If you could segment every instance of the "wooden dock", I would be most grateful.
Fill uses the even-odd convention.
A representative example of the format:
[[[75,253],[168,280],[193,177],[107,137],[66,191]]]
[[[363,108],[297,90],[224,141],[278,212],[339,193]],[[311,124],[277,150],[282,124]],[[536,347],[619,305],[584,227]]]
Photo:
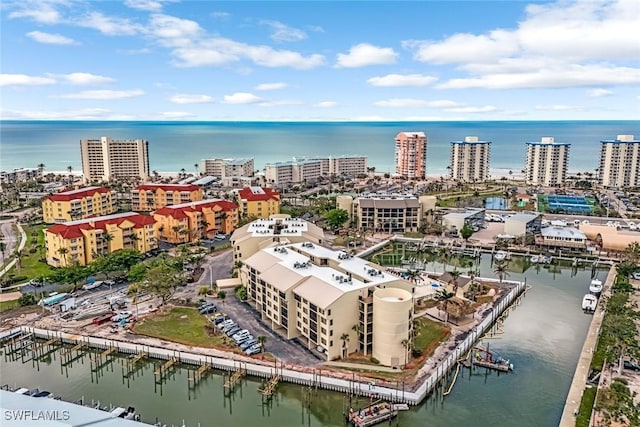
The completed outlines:
[[[49,349],[51,345],[53,345],[61,343],[61,342],[60,338],[56,337],[57,338],[52,338],[43,343],[37,344],[36,344],[34,340],[34,347],[33,352],[36,354],[40,354],[41,350],[45,348]]]
[[[148,357],[148,352],[142,352],[137,354],[133,357],[129,359],[122,362],[122,374],[123,378],[129,378],[133,374],[139,370],[141,365],[138,364],[141,360]]]
[[[178,357],[172,357],[169,359],[156,370],[154,372],[154,377],[156,384],[160,384],[164,382],[167,378],[167,373],[170,372],[171,368],[179,362]]]
[[[193,372],[193,375],[189,375],[188,380],[190,386],[195,387],[198,383],[205,373],[211,369],[211,365],[208,363],[204,363],[204,364],[200,366],[197,370]]]
[[[277,387],[280,381],[280,376],[281,375],[277,374],[276,375],[269,379],[263,388],[259,388],[257,391],[266,397],[271,397],[273,393]]]
[[[87,343],[81,342],[71,348],[61,353],[60,358],[62,366],[66,366],[71,364],[74,361],[84,356],[89,347],[88,347]]]
[[[224,387],[232,391],[235,387],[246,374],[246,370],[242,368],[236,370],[224,384]]]

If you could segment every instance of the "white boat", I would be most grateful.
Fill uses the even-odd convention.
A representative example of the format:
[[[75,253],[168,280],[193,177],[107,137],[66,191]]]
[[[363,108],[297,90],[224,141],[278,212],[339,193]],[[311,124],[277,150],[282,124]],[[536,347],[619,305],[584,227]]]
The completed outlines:
[[[506,259],[507,257],[507,252],[500,250],[495,253],[494,258],[497,261],[502,261]]]
[[[85,290],[91,290],[97,288],[103,284],[103,281],[93,281],[95,282],[88,283],[84,285],[83,285],[82,289]]]
[[[582,309],[585,311],[589,312],[593,312],[596,310],[597,302],[598,300],[596,296],[592,294],[587,294],[583,296],[582,305]]]
[[[602,292],[603,286],[603,282],[597,279],[593,279],[590,284],[589,289],[589,291],[593,294],[597,296],[598,295]]]
[[[530,262],[536,264],[540,262],[539,260],[539,256],[537,255],[533,255],[532,257],[531,255]]]
[[[121,407],[117,407],[110,411],[111,415],[115,417],[122,418],[130,420],[139,419],[134,408],[130,406],[131,407],[125,408]]]

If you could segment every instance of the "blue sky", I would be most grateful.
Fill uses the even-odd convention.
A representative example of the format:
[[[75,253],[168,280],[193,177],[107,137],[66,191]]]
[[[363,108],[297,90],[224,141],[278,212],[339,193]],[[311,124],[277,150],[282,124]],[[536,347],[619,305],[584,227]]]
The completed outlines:
[[[601,0],[545,2],[505,1],[388,1],[259,1],[214,1],[142,0],[108,1],[54,0],[42,1],[22,0],[1,2],[1,69],[0,80],[2,119],[165,120],[550,120],[639,119],[640,107],[640,2],[633,0],[609,1]]]

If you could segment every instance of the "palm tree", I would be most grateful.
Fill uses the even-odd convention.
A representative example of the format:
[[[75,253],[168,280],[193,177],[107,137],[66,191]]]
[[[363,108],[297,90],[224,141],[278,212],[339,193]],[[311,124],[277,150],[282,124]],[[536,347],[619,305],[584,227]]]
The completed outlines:
[[[102,240],[107,243],[107,253],[109,253],[111,252],[110,243],[114,238],[115,237],[107,232],[106,232],[102,234]]]
[[[20,271],[21,267],[22,258],[24,254],[22,250],[18,250],[15,252],[16,262],[16,266],[18,271]]]
[[[154,179],[154,181],[158,181],[159,179],[159,173],[155,170],[152,171],[152,172]]]
[[[494,272],[496,276],[499,280],[501,284],[505,278],[509,275],[506,269],[506,263],[502,261],[499,261],[494,264]]]
[[[636,241],[631,243],[625,248],[624,255],[624,259],[636,264],[640,261],[640,242]]]
[[[181,168],[180,171],[179,177],[183,177],[186,176],[186,172],[185,168]]]
[[[64,247],[60,247],[57,251],[63,258],[65,262],[64,263],[64,267],[68,266],[68,261],[67,256],[69,251],[68,248]]]
[[[178,235],[182,229],[182,227],[177,225],[172,227],[172,230],[175,234],[177,239]]]
[[[264,352],[265,350],[265,345],[267,341],[267,337],[263,335],[261,335],[257,337],[257,341],[260,345],[261,343],[261,352]]]
[[[196,163],[194,164],[195,172],[196,177],[199,176],[199,167],[198,163]]]
[[[347,344],[350,340],[349,336],[347,333],[343,333],[340,337],[340,341],[341,340],[343,344],[342,343],[343,358],[346,358],[348,353],[348,349]]]
[[[3,240],[1,243],[0,241],[0,251],[2,255],[3,259],[5,256],[6,244]]]
[[[442,308],[445,313],[446,317],[445,319],[445,323],[448,323],[449,315],[448,310],[450,301],[455,295],[455,293],[446,291],[448,290],[442,288],[436,295],[436,300],[439,301],[439,308]]]
[[[357,323],[353,325],[351,329],[355,332],[358,339],[358,346],[360,350],[360,336],[363,332],[363,329],[361,324],[359,323]],[[367,352],[366,347],[365,346],[364,351],[365,356]]]
[[[411,341],[408,339],[403,339],[401,342],[401,344],[405,350],[405,365],[407,365],[408,361],[408,357],[410,349],[411,349],[412,345]]]
[[[73,181],[72,174],[72,170],[73,170],[72,166],[68,166],[67,168],[68,174],[68,178],[69,186],[71,186]]]
[[[456,269],[448,273],[451,275],[451,280],[449,283],[453,285],[453,291],[454,295],[457,291],[458,287],[458,279],[460,275],[460,272]]]
[[[139,300],[138,302],[139,292],[139,286],[136,284],[132,284],[128,287],[126,292],[127,296],[132,297],[132,302],[135,306],[136,310],[136,321],[138,317],[138,306]]]

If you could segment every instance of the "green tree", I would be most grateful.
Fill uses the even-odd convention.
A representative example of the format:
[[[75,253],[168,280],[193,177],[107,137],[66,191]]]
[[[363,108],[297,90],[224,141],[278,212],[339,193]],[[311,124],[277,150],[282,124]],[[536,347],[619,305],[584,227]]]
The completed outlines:
[[[638,264],[640,261],[640,242],[636,241],[629,244],[625,250],[622,258],[634,264]]]
[[[223,305],[226,297],[226,292],[223,290],[219,290],[217,294],[217,297],[222,300]]]
[[[137,319],[139,314],[138,310],[140,291],[140,286],[137,284],[133,284],[129,285],[126,292],[127,296],[131,297],[132,298],[132,302],[135,306],[136,312],[136,321]]]
[[[343,226],[347,222],[349,218],[349,214],[346,210],[340,209],[332,209],[327,212],[323,215],[328,226],[332,229],[337,229]]]
[[[138,263],[130,268],[127,276],[129,281],[133,282],[137,282],[142,281],[145,277],[148,270],[148,266],[143,263]]]
[[[408,339],[403,339],[401,342],[401,344],[405,350],[405,365],[407,365],[408,361],[408,356],[411,349],[412,345],[411,341]]]
[[[346,358],[348,354],[348,349],[347,344],[350,340],[349,334],[348,333],[344,333],[340,336],[340,340],[342,341],[342,358]]]
[[[145,277],[140,283],[140,287],[142,291],[161,298],[163,305],[173,296],[180,281],[175,271],[169,266],[162,264],[149,268]]]
[[[456,296],[454,292],[449,292],[445,289],[441,289],[436,295],[436,299],[438,302],[438,307],[445,312],[445,323],[448,323],[449,317],[449,304],[452,298]]]
[[[263,335],[261,335],[257,337],[257,341],[260,345],[261,343],[261,351],[264,352],[265,350],[265,345],[267,341],[267,337]]]
[[[238,288],[237,286],[236,292],[235,292],[238,299],[242,301],[246,301],[248,296],[246,286],[239,286]]]
[[[502,283],[505,278],[508,277],[509,273],[507,271],[506,267],[506,263],[503,261],[499,261],[494,264],[494,273],[501,283]]]
[[[460,233],[461,237],[466,241],[468,241],[469,237],[473,234],[473,230],[469,224],[465,223],[463,227],[461,228]]]

